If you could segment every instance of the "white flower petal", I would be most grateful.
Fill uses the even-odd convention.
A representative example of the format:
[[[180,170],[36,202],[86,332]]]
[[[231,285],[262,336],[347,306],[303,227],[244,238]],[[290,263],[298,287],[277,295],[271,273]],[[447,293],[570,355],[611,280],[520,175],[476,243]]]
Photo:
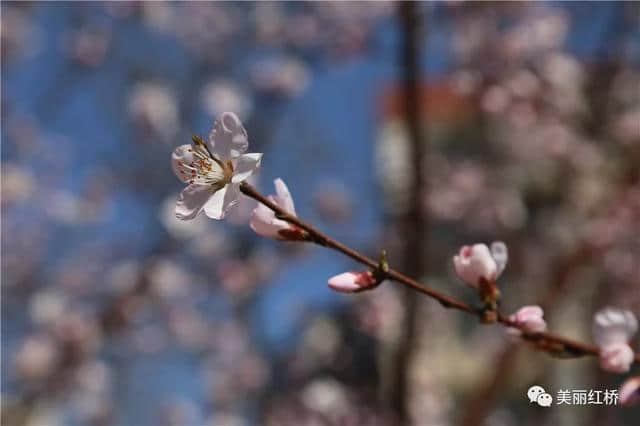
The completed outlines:
[[[196,170],[189,165],[193,163],[194,159],[192,145],[186,144],[178,147],[173,151],[171,159],[172,167],[175,174],[182,182],[187,183],[192,179],[192,172]]]
[[[251,217],[250,226],[256,233],[265,237],[280,239],[279,231],[288,227],[287,223],[276,218],[272,210],[260,203],[254,210]]]
[[[477,277],[475,273],[470,267],[469,258],[465,256],[461,254],[454,256],[453,260],[456,274],[466,283],[474,287],[478,287],[478,282]]]
[[[497,266],[497,276],[501,275],[505,268],[508,260],[508,250],[506,244],[500,241],[496,241],[491,244],[491,254]]]
[[[490,252],[488,247],[484,244],[474,244],[471,250],[470,267],[475,273],[478,279],[481,277],[490,282],[495,280],[497,275],[497,265]]]
[[[213,188],[207,185],[190,184],[181,193],[176,204],[176,218],[183,220],[190,220],[195,218],[199,213],[213,194]]]
[[[228,211],[237,203],[239,194],[238,186],[233,184],[229,184],[214,193],[204,207],[205,214],[210,218],[218,220],[223,219]]]
[[[278,205],[286,211],[291,214],[296,215],[294,204],[292,197],[286,185],[282,179],[278,178],[274,180],[277,197]]]
[[[232,179],[232,183],[237,183],[241,182],[249,177],[260,167],[261,159],[263,154],[259,153],[250,153],[248,154],[244,154],[239,157],[237,161]]]
[[[248,147],[248,135],[239,118],[233,113],[229,112],[225,112],[215,121],[214,126],[209,135],[208,145],[211,152],[224,162],[237,157],[244,153]]]

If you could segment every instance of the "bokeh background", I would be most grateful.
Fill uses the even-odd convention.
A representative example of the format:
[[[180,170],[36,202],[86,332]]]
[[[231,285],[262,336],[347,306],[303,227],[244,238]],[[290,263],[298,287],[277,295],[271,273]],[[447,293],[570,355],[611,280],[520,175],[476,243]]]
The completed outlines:
[[[246,224],[254,203],[245,199],[224,223],[203,218],[179,223],[172,212],[182,184],[171,174],[170,152],[195,134],[206,135],[218,113],[234,110],[246,124],[252,152],[264,152],[262,171],[252,182],[269,194],[276,176],[287,181],[300,215],[337,238],[373,256],[385,247],[393,264],[445,292],[475,303],[475,297],[452,274],[451,257],[463,243],[505,240],[511,256],[501,283],[505,313],[535,302],[544,307],[551,330],[589,342],[592,312],[608,304],[640,312],[640,23],[638,3],[550,2],[499,3],[454,1],[434,3],[161,3],[2,3],[2,425],[222,425],[637,425],[639,409],[596,406],[534,406],[524,397],[530,385],[540,384],[554,396],[559,389],[617,389],[624,377],[598,372],[596,359],[558,360],[509,340],[501,327],[488,327],[389,282],[366,294],[344,295],[329,291],[326,279],[358,265],[322,248],[268,241],[253,234]]]

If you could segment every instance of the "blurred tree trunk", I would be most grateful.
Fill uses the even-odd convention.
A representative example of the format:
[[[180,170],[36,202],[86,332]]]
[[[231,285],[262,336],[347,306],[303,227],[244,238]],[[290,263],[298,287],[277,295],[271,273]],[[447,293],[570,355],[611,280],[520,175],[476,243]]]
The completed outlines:
[[[426,247],[428,218],[422,206],[427,189],[425,174],[428,147],[420,105],[420,94],[421,78],[420,55],[423,37],[421,2],[402,2],[397,6],[403,35],[402,48],[399,58],[402,72],[404,109],[408,138],[410,146],[409,166],[412,170],[412,180],[408,207],[400,221],[403,245],[401,252],[402,260],[401,269],[409,275],[420,279],[426,272]],[[405,312],[404,327],[399,338],[394,366],[394,382],[391,388],[392,407],[397,414],[400,424],[410,423],[409,400],[411,383],[409,373],[415,339],[416,328],[417,294],[405,288],[403,294]]]

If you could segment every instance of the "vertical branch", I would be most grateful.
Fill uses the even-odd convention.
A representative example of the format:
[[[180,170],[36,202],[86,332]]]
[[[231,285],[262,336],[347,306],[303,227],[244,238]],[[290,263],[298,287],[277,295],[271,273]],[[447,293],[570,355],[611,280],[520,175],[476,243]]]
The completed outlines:
[[[420,11],[421,4],[417,2],[404,1],[399,4],[399,15],[403,36],[401,55],[400,59],[403,76],[403,95],[407,132],[410,148],[410,163],[412,178],[408,207],[402,219],[401,227],[404,243],[401,255],[404,270],[413,276],[421,277],[425,274],[426,247],[422,242],[427,240],[427,219],[423,207],[423,201],[426,194],[425,165],[427,158],[427,142],[423,126],[421,122],[422,116],[420,107],[421,77],[420,57],[422,37],[422,25]],[[393,408],[398,414],[400,423],[406,425],[409,421],[408,402],[410,382],[408,375],[415,340],[416,324],[417,298],[409,291],[405,289],[403,295],[406,316],[404,328],[399,339],[395,364],[393,394]]]

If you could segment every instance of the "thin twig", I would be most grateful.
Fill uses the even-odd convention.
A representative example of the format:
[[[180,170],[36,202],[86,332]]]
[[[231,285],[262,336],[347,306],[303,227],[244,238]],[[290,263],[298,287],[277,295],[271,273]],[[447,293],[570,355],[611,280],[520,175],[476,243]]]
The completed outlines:
[[[246,182],[241,182],[240,187],[241,192],[270,208],[275,213],[276,217],[289,223],[309,233],[309,240],[319,245],[333,249],[370,268],[384,274],[386,278],[400,283],[418,292],[426,295],[436,300],[446,308],[455,309],[482,318],[482,310],[474,307],[453,297],[440,292],[417,281],[391,268],[385,271],[379,271],[378,262],[332,238],[297,217],[290,214],[271,201]],[[522,330],[520,326],[502,313],[498,313],[497,322],[507,327],[521,330],[521,338],[533,344],[538,348],[560,357],[599,356],[599,350],[598,346],[572,340],[549,332],[529,332]],[[635,362],[640,364],[640,353],[635,353]]]

